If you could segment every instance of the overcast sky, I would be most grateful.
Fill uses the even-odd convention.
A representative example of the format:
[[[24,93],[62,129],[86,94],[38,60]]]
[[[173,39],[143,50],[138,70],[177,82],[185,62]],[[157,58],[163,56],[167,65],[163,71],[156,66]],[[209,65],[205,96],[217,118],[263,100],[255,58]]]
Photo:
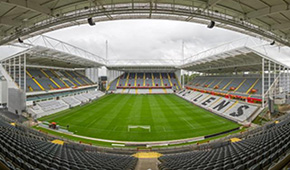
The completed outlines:
[[[118,21],[99,22],[94,26],[90,26],[87,24],[67,28],[47,33],[46,35],[79,47],[101,56],[105,58],[105,42],[108,41],[109,45],[109,60],[130,59],[140,59],[144,60],[149,59],[167,59],[182,60],[182,41],[185,41],[185,58],[197,53],[217,46],[221,44],[246,37],[245,35],[235,32],[215,27],[212,29],[208,29],[206,25],[186,22],[159,20],[120,20]],[[8,56],[17,51],[13,48],[0,47],[1,52],[0,57],[3,58]]]
[[[109,47],[109,59],[113,60],[124,59],[160,59],[158,58],[167,59],[182,59],[182,41],[185,41],[185,57],[189,57],[191,55],[222,43],[243,37],[244,35],[234,32],[218,28],[210,29],[206,28],[206,25],[174,21],[156,20],[125,20],[121,21],[113,21],[97,23],[94,27],[87,24],[68,28],[48,33],[46,35],[59,39],[105,57],[105,42],[108,41]]]

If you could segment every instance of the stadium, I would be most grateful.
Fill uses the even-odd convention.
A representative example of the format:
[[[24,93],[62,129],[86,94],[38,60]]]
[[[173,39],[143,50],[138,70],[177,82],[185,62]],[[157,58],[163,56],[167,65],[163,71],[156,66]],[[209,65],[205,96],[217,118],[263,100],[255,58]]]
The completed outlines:
[[[256,170],[263,169],[290,169],[290,102],[289,98],[290,86],[290,65],[281,60],[290,57],[290,0],[260,0],[244,1],[232,0],[126,1],[113,0],[109,1],[45,0],[0,0],[0,46],[18,47],[23,49],[0,60],[0,107],[0,169],[62,169],[150,170],[233,169],[241,170],[246,169]],[[229,42],[222,42],[219,46],[194,54],[181,60],[137,60],[112,60],[58,39],[47,36],[46,33],[78,25],[86,24],[92,26],[99,22],[128,19],[154,19],[171,20],[203,24],[206,30],[218,27],[248,35],[248,37]],[[106,67],[106,77],[100,76],[99,70]]]

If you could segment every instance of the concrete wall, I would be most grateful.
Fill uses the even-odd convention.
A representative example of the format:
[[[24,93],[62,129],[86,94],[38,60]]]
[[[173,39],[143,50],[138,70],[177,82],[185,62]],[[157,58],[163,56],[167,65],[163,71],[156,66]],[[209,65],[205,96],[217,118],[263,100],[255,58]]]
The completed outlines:
[[[0,104],[7,104],[8,100],[8,96],[7,89],[8,88],[7,85],[7,81],[5,80],[0,80]]]
[[[175,74],[181,86],[182,86],[181,81],[181,70],[177,70],[176,72],[175,70]],[[180,87],[183,88],[185,87]]]
[[[98,76],[99,78],[98,72],[98,68],[89,68],[85,70],[85,75],[91,80],[95,83],[97,84],[98,82]]]
[[[125,72],[115,70],[111,70],[107,69],[107,83],[108,81],[107,85],[112,81],[114,80],[124,73]]]
[[[24,110],[25,112],[26,106],[26,97],[25,92],[24,92],[20,89],[12,88],[8,88],[8,111],[16,114],[21,115]]]

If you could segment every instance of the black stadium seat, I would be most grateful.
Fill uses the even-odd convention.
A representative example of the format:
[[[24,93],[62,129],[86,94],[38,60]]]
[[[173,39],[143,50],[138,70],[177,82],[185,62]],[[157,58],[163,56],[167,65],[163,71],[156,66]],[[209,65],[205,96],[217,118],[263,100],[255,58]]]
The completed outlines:
[[[8,124],[0,119],[0,161],[6,166],[11,169],[15,169],[14,164],[21,168],[25,170],[36,169],[46,170],[47,169],[51,170],[52,169],[65,170],[74,169],[78,170],[87,169],[115,169],[113,170],[123,169],[127,170],[134,169],[138,159],[130,156],[100,153],[93,152],[89,152],[79,149],[74,149],[70,144],[60,145],[54,144],[48,141],[44,140],[39,140],[39,136],[29,133],[29,130],[25,130],[23,131],[15,127]],[[8,158],[12,163],[6,160],[4,157]]]
[[[239,142],[229,144],[224,146],[216,147],[210,150],[204,151],[196,151],[188,152],[177,154],[172,154],[163,156],[159,158],[160,162],[159,168],[163,170],[168,169],[184,169],[184,167],[193,167],[193,169],[238,169],[236,170],[251,169],[256,170],[268,167],[271,163],[275,161],[280,156],[289,151],[290,145],[290,137],[289,133],[290,129],[290,120],[288,119],[277,124],[273,124],[270,128],[266,128],[260,132]]]

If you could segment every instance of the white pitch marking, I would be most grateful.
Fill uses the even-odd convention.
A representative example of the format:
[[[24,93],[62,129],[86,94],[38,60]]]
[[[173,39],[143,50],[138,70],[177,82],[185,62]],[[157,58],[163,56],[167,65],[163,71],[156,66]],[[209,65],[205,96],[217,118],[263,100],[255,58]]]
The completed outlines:
[[[184,118],[182,118],[185,122],[186,120],[186,123],[194,129],[196,127],[192,126],[192,124],[188,122],[189,121]]]

